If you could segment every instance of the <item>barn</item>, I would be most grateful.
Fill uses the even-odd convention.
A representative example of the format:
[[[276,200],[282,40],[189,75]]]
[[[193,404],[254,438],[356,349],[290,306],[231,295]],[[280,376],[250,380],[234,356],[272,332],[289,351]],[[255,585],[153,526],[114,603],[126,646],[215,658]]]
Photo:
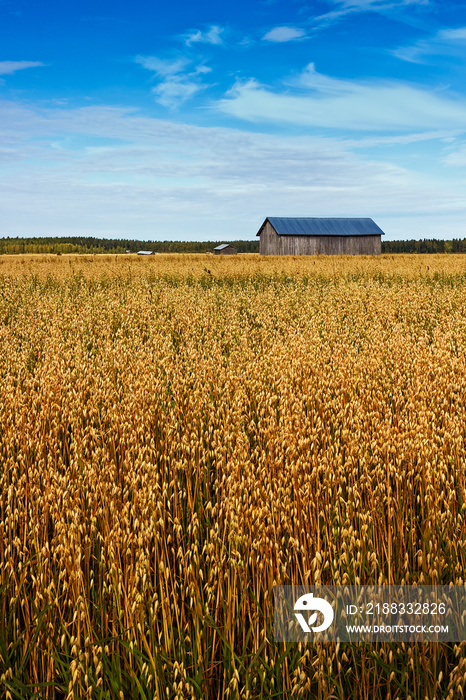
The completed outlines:
[[[256,235],[260,237],[260,255],[312,255],[319,254],[342,255],[379,255],[381,251],[381,236],[385,234],[371,218],[323,218],[301,217],[267,217]]]
[[[217,255],[228,255],[237,254],[238,252],[237,248],[229,244],[222,244],[214,248],[214,254]]]

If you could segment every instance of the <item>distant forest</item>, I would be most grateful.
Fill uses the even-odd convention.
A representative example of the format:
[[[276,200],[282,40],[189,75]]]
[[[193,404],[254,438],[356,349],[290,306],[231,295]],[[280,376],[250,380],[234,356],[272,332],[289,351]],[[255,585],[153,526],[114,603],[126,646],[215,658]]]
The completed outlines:
[[[382,253],[466,253],[466,239],[443,240],[431,239],[432,240],[425,239],[421,240],[397,241],[382,241]]]
[[[105,239],[93,237],[8,238],[0,238],[0,254],[39,253],[65,254],[70,253],[90,254],[99,253],[115,254],[136,253],[141,250],[149,250],[160,253],[201,253],[212,252],[215,247],[222,243],[229,243],[237,248],[239,253],[259,253],[259,240],[189,242],[173,241],[139,241],[123,239]],[[401,241],[382,241],[382,253],[466,253],[466,238],[447,241],[432,239]]]
[[[34,238],[0,238],[0,254],[37,253],[48,253],[63,254],[74,253],[89,254],[100,253],[113,254],[136,253],[141,250],[149,250],[160,253],[201,253],[212,252],[215,247],[222,243],[229,243],[237,248],[240,253],[259,253],[259,240],[247,241],[186,242],[174,241],[139,241],[123,239],[105,239],[94,237],[66,237]]]

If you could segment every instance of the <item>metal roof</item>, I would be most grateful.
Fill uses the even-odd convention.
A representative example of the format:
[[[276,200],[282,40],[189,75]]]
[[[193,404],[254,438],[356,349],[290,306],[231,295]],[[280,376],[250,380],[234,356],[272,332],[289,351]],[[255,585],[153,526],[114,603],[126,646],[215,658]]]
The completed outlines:
[[[214,250],[222,250],[226,248],[231,247],[233,248],[235,246],[231,246],[231,244],[221,244],[214,248]]]
[[[376,235],[384,235],[384,233],[376,223],[370,218],[323,218],[301,217],[267,217],[256,235],[260,235],[267,221],[271,223],[278,235],[297,236],[353,236]]]

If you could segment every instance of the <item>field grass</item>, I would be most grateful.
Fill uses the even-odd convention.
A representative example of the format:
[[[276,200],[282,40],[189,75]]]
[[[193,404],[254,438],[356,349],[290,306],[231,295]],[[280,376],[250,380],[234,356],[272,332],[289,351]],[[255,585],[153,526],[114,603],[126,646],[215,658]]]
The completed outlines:
[[[458,255],[294,258],[261,258],[255,254],[221,258],[206,255],[110,256],[30,256],[0,257],[0,531],[3,545],[0,572],[0,696],[7,698],[144,700],[307,698],[353,700],[461,698],[466,680],[466,641],[459,644],[285,645],[273,641],[273,585],[294,583],[355,584],[463,584],[466,577],[466,258]]]

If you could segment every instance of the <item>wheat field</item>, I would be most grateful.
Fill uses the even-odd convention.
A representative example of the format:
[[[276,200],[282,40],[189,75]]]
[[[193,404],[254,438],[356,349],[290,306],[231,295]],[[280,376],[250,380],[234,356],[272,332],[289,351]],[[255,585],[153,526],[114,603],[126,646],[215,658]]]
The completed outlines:
[[[279,584],[464,584],[466,557],[466,259],[458,255],[357,257],[267,258],[249,254],[222,258],[207,255],[109,256],[31,256],[0,257],[0,531],[2,539],[0,578],[0,696],[5,698],[147,700],[297,698],[391,700],[461,698],[466,681],[466,641],[459,644],[276,644],[273,638],[273,586]]]

